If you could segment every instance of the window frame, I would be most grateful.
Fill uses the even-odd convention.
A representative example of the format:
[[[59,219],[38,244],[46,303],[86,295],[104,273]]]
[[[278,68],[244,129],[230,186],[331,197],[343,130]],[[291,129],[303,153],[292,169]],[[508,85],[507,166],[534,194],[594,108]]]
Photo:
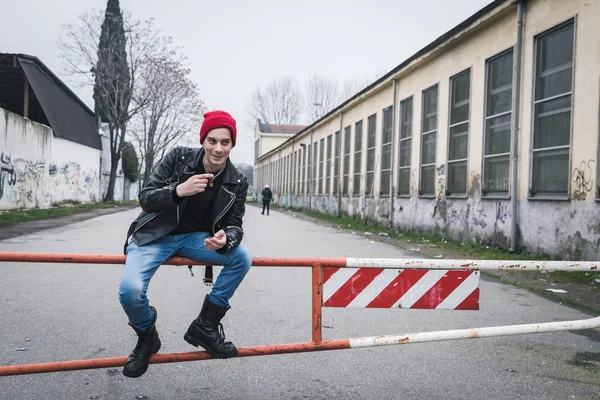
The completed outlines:
[[[390,197],[390,192],[392,188],[392,184],[391,179],[393,179],[394,161],[393,137],[394,133],[393,125],[394,109],[393,105],[390,105],[382,110],[381,138],[380,149],[380,168],[379,197]],[[384,137],[386,111],[390,119],[390,127],[389,142],[383,143]],[[389,168],[384,170],[383,165],[384,159],[383,155],[385,146],[389,146],[390,152]],[[388,178],[388,187],[386,193],[382,191],[383,186],[384,172],[386,172],[390,175]]]
[[[420,128],[419,167],[419,182],[418,197],[423,198],[436,198],[435,173],[437,166],[437,152],[438,148],[437,143],[439,128],[439,82],[421,91],[421,115]],[[436,100],[436,128],[427,132],[423,132],[425,115],[425,93],[430,91],[436,89],[437,93]],[[423,153],[424,135],[429,135],[431,134],[435,134],[435,146],[434,163],[423,164]],[[423,194],[422,186],[423,180],[423,167],[428,167],[433,166],[434,168],[433,193],[429,193]]]
[[[370,192],[370,188],[373,187],[373,191],[374,193],[376,188],[374,184],[376,177],[375,172],[377,165],[377,161],[375,157],[377,153],[377,112],[367,117],[367,126],[366,163],[365,176],[366,180],[365,195],[369,196]],[[369,122],[374,120],[373,128],[374,134],[373,147],[369,147]],[[369,170],[368,158],[371,148],[373,152],[373,169]],[[369,186],[369,173],[372,173],[372,178],[373,180]]]
[[[528,200],[554,200],[563,201],[571,199],[571,179],[567,179],[567,184],[566,193],[547,193],[537,194],[533,191],[534,181],[534,157],[536,152],[550,152],[563,149],[568,148],[568,160],[567,164],[568,176],[570,177],[571,173],[573,134],[573,102],[575,78],[575,54],[577,39],[577,19],[572,17],[533,36],[533,81],[531,103],[531,130],[529,156],[530,156],[529,165]],[[536,101],[536,96],[538,85],[538,52],[540,39],[564,28],[572,24],[573,34],[572,50],[571,73],[571,90],[567,92],[545,98]],[[547,147],[540,149],[534,149],[536,137],[536,105],[549,102],[567,97],[570,96],[569,145]]]
[[[463,199],[468,197],[469,183],[469,153],[472,103],[471,99],[472,91],[472,68],[470,67],[452,75],[449,79],[448,116],[447,142],[446,155],[445,182],[445,197],[450,198],[459,198]],[[469,79],[468,83],[469,95],[467,102],[469,108],[467,120],[452,124],[453,98],[453,94],[454,84],[457,78],[469,73]],[[467,139],[467,151],[466,158],[456,159],[450,160],[451,142],[452,137],[451,132],[452,128],[463,125],[467,125],[466,133],[460,133],[461,136],[466,135]],[[450,192],[449,187],[450,164],[458,164],[466,163],[465,184],[465,192]],[[463,101],[461,105],[465,105],[465,102]]]
[[[363,158],[364,136],[364,120],[361,120],[354,123],[354,138],[353,142],[354,150],[354,161],[352,188],[352,192],[353,196],[355,195],[360,196],[362,192],[362,167],[364,156]],[[360,148],[358,149],[356,148],[357,134],[357,126],[360,126]],[[355,185],[357,178],[359,183],[358,188]]]
[[[398,167],[397,169],[398,175],[396,183],[397,186],[396,197],[407,198],[411,196],[411,182],[410,184],[411,175],[410,171],[412,166],[412,141],[414,130],[413,128],[414,124],[414,94],[400,101],[398,124],[399,125],[398,154]],[[402,138],[402,134],[404,126],[402,117],[405,107],[409,101],[411,105],[410,116],[410,123],[411,129],[410,136]],[[408,169],[409,188],[407,193],[400,193],[400,179],[401,175],[400,172],[405,169]],[[408,166],[401,166],[401,151],[403,142],[408,142],[409,152],[409,162]]]

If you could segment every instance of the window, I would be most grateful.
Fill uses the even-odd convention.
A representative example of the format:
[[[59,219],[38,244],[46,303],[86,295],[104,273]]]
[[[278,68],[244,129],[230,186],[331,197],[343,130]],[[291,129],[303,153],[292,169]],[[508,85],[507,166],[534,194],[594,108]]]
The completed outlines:
[[[354,165],[353,188],[353,194],[359,194],[361,187],[361,164],[362,148],[363,138],[362,125],[364,124],[360,121],[355,124],[354,150]]]
[[[334,137],[335,141],[334,162],[334,177],[333,190],[334,194],[339,194],[339,183],[340,161],[340,147],[341,149],[340,142],[340,131],[336,131]]]
[[[318,146],[318,142],[315,141],[313,145],[313,149],[312,170],[312,174],[313,190],[313,194],[318,194],[317,165]]]
[[[393,107],[391,106],[383,110],[383,118],[381,155],[380,191],[380,195],[384,196],[388,196],[390,191],[390,179],[392,168],[392,142],[393,130],[392,126],[393,120]]]
[[[342,169],[342,195],[348,195],[349,178],[350,160],[351,138],[351,126],[347,126],[344,130],[344,155]]]
[[[412,128],[413,106],[413,98],[411,97],[400,102],[400,131],[398,173],[398,195],[410,195],[410,178],[411,156]]]
[[[449,127],[447,193],[450,195],[466,195],[467,191],[468,143],[469,126],[470,104],[470,69],[451,78],[450,83],[450,123]]]
[[[511,141],[513,63],[513,49],[499,55],[487,61],[486,70],[486,83],[484,150],[482,189],[482,194],[508,194],[509,186],[510,147]]]
[[[422,108],[422,122],[421,133],[422,137],[421,144],[421,156],[420,195],[431,196],[435,195],[436,138],[437,128],[437,114],[438,92],[438,86],[435,86],[424,91],[423,90]]]
[[[295,194],[297,190],[296,184],[297,186],[297,179],[298,165],[297,161],[298,155],[298,151],[297,151],[292,154],[292,162],[293,166],[292,170],[291,193]]]
[[[307,150],[305,146],[302,149],[302,156],[301,173],[300,188],[300,192],[306,194],[306,184],[305,186],[306,178],[306,169],[307,165],[306,160],[307,162],[306,154]],[[309,150],[307,151],[310,151],[310,147],[309,145]]]
[[[318,194],[323,194],[323,188],[324,176],[323,172],[324,162],[324,138],[319,141],[319,183]]]
[[[283,188],[282,193],[285,194],[289,192],[288,180],[289,178],[289,156],[284,156],[283,161]]]
[[[532,172],[531,195],[555,195],[568,196],[572,100],[572,78],[574,35],[574,23],[572,21],[536,38],[534,115],[534,133],[532,151]]]
[[[376,114],[372,114],[368,119],[367,146],[367,169],[365,193],[370,194],[374,179],[375,157],[376,133]]]
[[[327,136],[327,150],[325,177],[324,175],[325,181],[325,194],[329,195],[330,193],[330,181],[331,171],[332,149],[332,135]]]

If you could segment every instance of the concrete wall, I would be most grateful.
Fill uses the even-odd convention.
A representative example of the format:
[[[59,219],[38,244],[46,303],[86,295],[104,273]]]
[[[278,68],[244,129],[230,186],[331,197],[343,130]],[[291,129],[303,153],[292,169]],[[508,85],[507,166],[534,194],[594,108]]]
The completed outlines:
[[[518,151],[518,187],[510,189],[508,194],[492,196],[482,192],[484,123],[487,59],[515,47],[517,27],[515,3],[507,2],[436,48],[425,54],[342,109],[342,127],[352,125],[350,171],[354,172],[354,123],[362,119],[363,128],[361,189],[355,188],[350,175],[349,194],[341,198],[341,209],[338,210],[338,197],[332,193],[320,193],[314,188],[310,197],[302,193],[291,194],[287,188],[275,192],[275,201],[281,204],[312,209],[334,214],[338,213],[358,216],[403,229],[438,232],[458,240],[483,242],[505,247],[510,244],[512,218],[517,218],[519,246],[527,250],[553,253],[572,258],[600,259],[600,218],[598,214],[598,166],[600,67],[600,33],[596,26],[600,18],[600,3],[581,0],[531,0],[526,3],[523,37],[522,70]],[[530,195],[533,140],[533,103],[536,36],[571,19],[575,20],[572,114],[568,197]],[[393,79],[397,80],[393,164],[393,189],[397,186],[398,172],[399,109],[400,101],[412,96],[413,102],[410,185],[408,197],[380,193],[380,165],[376,167],[374,196],[371,201],[365,193],[367,130],[367,117],[377,113],[376,157],[381,164],[382,110],[394,104]],[[470,101],[466,195],[446,196],[450,94],[450,80],[455,74],[470,69]],[[435,193],[430,197],[419,195],[421,147],[422,91],[438,84],[438,100]],[[294,152],[301,143],[312,144],[340,129],[339,113],[317,123],[295,141]],[[292,152],[292,144],[280,147],[257,163],[259,169]],[[511,196],[517,196],[517,215],[512,215]]]
[[[36,123],[0,108],[0,210],[27,208],[46,208],[63,201],[96,202],[101,201],[108,184],[108,173],[100,173],[100,151],[92,148],[53,136],[52,128]],[[115,185],[115,200],[132,199],[138,194],[138,183],[127,184],[125,196],[122,173]],[[107,150],[108,146],[103,140],[103,144]]]

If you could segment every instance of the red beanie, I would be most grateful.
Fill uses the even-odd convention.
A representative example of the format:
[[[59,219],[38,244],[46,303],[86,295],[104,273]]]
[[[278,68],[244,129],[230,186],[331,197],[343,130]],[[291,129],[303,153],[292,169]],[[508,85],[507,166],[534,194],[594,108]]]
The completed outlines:
[[[233,148],[236,143],[237,130],[236,129],[236,122],[234,118],[228,113],[224,111],[217,110],[217,111],[206,112],[204,115],[204,120],[201,127],[200,132],[200,143],[202,144],[206,137],[209,132],[214,129],[219,128],[228,128],[231,134],[232,146]]]

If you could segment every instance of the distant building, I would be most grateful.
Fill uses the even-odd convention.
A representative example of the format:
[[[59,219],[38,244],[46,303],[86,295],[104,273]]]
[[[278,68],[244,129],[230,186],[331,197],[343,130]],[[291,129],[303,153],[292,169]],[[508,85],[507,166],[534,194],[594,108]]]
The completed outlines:
[[[400,229],[439,233],[458,240],[488,243],[501,247],[549,253],[572,259],[600,259],[600,165],[599,161],[600,49],[598,43],[599,1],[579,0],[495,0],[313,123],[270,151],[258,144],[255,179],[259,187],[268,182],[279,205],[316,210],[331,214],[356,216]],[[391,52],[397,39],[389,39]]]

